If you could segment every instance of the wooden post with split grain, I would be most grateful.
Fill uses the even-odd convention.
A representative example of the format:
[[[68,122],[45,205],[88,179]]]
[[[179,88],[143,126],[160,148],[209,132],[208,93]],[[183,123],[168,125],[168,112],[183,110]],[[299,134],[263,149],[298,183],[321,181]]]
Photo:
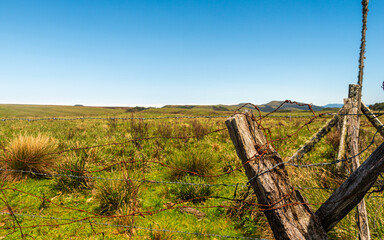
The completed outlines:
[[[344,104],[343,109],[344,109],[343,113],[344,115],[340,124],[341,126],[340,131],[339,129],[340,135],[340,139],[337,157],[338,160],[347,158],[346,157],[346,147],[347,127],[347,119],[348,121],[347,115],[345,115],[351,107],[351,103],[349,99],[344,99]],[[336,170],[338,174],[343,175],[345,171],[345,167],[344,169],[345,164],[342,162],[338,162],[336,165]]]
[[[349,90],[349,98],[352,99],[352,112],[358,114],[361,107],[361,103],[363,76],[365,54],[366,40],[367,22],[368,8],[369,0],[361,0],[362,8],[362,23],[361,40],[359,62],[359,69],[358,80],[357,85],[350,85]],[[352,162],[352,170],[354,171],[360,166],[358,154],[358,148],[360,120],[360,115],[353,116],[352,114],[350,127],[348,131],[348,134],[351,138],[349,142],[349,149],[350,153],[353,157]],[[359,240],[370,240],[370,234],[368,222],[368,218],[366,210],[365,202],[363,198],[357,206],[357,223],[359,231]]]
[[[347,135],[348,153],[348,157],[352,157],[352,171],[356,171],[356,169],[360,167],[359,154],[359,147],[358,149],[359,141],[359,136],[360,120],[359,111],[361,107],[361,85],[355,84],[351,84],[349,87],[349,99],[351,102],[351,107],[348,112],[348,120]],[[364,199],[357,205],[357,223],[359,231],[359,239],[364,240],[370,240],[370,234],[368,222],[368,217],[367,213]]]
[[[327,239],[327,236],[321,225],[319,220],[308,205],[307,200],[291,185],[287,172],[280,156],[267,141],[266,137],[257,124],[251,111],[248,111],[243,114],[237,114],[225,121],[230,134],[231,139],[236,149],[237,154],[242,161],[247,176],[252,187],[257,195],[258,203],[263,205],[261,208],[266,216],[276,239]]]

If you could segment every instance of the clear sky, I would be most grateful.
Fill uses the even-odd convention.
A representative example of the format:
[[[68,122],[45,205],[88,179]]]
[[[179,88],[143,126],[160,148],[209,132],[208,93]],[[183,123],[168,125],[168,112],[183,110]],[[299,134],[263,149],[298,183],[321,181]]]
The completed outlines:
[[[262,104],[274,100],[292,100],[320,105],[331,103],[341,103],[347,95],[348,84],[357,83],[359,52],[362,22],[361,21],[361,0],[129,0],[0,0],[0,80],[1,86],[0,103],[51,104],[71,105],[76,104],[108,106],[161,106],[167,104],[235,104],[243,102]],[[363,101],[367,104],[384,101],[384,92],[381,86],[384,79],[384,0],[371,0],[369,4],[366,59],[363,86]]]

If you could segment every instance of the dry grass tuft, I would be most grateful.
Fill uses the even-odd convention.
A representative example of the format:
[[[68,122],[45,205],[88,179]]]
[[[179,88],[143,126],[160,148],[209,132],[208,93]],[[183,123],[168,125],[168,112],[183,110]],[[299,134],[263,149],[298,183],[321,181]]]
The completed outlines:
[[[44,174],[51,174],[56,161],[57,155],[53,155],[49,153],[55,152],[57,148],[57,144],[55,140],[49,137],[43,136],[39,134],[36,137],[19,135],[8,143],[7,150],[1,155],[0,160],[5,170],[1,174],[1,178],[4,180],[15,181],[30,177],[44,177]],[[29,172],[34,172],[39,174],[33,174]]]

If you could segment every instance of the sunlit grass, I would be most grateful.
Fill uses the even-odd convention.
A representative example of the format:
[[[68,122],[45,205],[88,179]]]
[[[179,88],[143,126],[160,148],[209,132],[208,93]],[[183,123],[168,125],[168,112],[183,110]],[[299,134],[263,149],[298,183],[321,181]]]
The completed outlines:
[[[19,180],[28,177],[43,177],[52,173],[54,167],[59,156],[55,154],[53,154],[57,148],[57,144],[54,139],[39,134],[36,136],[29,136],[19,135],[10,141],[1,157],[1,161],[5,169],[0,176],[5,180],[11,180],[9,181]],[[29,173],[34,172],[39,174]]]
[[[233,236],[249,236],[259,238],[272,238],[268,223],[262,213],[255,208],[253,212],[241,212],[237,215],[231,215],[226,208],[216,206],[232,206],[233,202],[225,199],[207,197],[206,201],[198,202],[188,202],[179,204],[198,209],[206,214],[205,218],[199,219],[189,213],[181,212],[177,204],[173,209],[162,211],[165,207],[190,198],[188,194],[224,197],[229,199],[242,197],[241,192],[247,190],[240,187],[248,180],[226,131],[219,132],[196,139],[178,139],[172,137],[200,136],[202,132],[210,131],[225,127],[225,118],[219,119],[172,119],[139,121],[105,120],[47,121],[28,122],[24,121],[1,122],[0,135],[0,146],[7,149],[14,136],[36,136],[36,133],[54,138],[57,149],[49,151],[56,152],[68,149],[86,147],[118,142],[125,142],[136,138],[137,142],[64,152],[51,170],[61,174],[76,175],[84,172],[85,176],[96,177],[88,187],[76,190],[76,183],[62,182],[70,191],[54,187],[60,176],[44,179],[29,178],[21,182],[2,182],[4,188],[16,188],[40,197],[48,199],[53,203],[12,190],[3,190],[10,205],[16,213],[75,220],[91,217],[89,221],[115,225],[134,226],[156,229],[208,233]],[[134,232],[125,227],[116,227],[86,223],[69,223],[63,220],[43,219],[24,216],[17,219],[22,226],[48,225],[67,223],[63,225],[28,228],[23,231],[36,239],[68,239],[73,238],[88,239],[196,239],[195,235],[136,229]],[[328,120],[324,118],[319,118],[296,134],[296,130],[305,124],[310,118],[269,118],[262,121],[263,126],[271,130],[271,137],[275,142],[281,156],[286,160],[314,133]],[[297,168],[286,166],[293,186],[304,187],[335,188],[344,180],[335,178],[330,168]],[[210,187],[209,194],[188,188],[175,190],[182,185],[161,183],[136,183],[140,185],[137,194],[130,194],[125,181],[111,181],[107,179],[124,179],[123,172],[128,173],[131,178],[140,180],[196,182],[197,180],[211,184],[222,183],[240,185],[236,187]],[[302,163],[330,162],[334,160],[334,147],[337,143],[335,136],[330,135],[317,144],[312,151],[302,159]],[[380,198],[368,198],[368,208],[372,237],[377,238],[383,234],[384,219]],[[339,223],[329,235],[330,239],[353,239],[357,232],[353,211]],[[332,191],[304,189],[300,192],[311,202],[310,207],[315,210],[329,197]],[[6,239],[20,239],[20,232],[16,229],[5,229],[1,228],[15,226],[11,217],[7,215],[0,215],[0,238],[7,235]],[[162,115],[161,108],[134,113],[120,113],[120,117],[154,117],[174,115],[177,109],[166,109]],[[363,147],[369,143],[375,131],[363,118],[363,127],[361,138]],[[161,211],[150,215],[142,215],[138,214],[133,217],[109,218],[110,215],[129,215],[136,211],[144,212]],[[362,162],[382,141],[382,137],[378,136],[372,147],[360,157]],[[206,109],[199,111],[182,111],[179,116],[189,115],[196,116],[210,113]],[[153,136],[166,137],[154,140],[142,140],[138,139]],[[305,113],[277,113],[277,115],[309,115]],[[6,211],[5,203],[0,200],[0,211]],[[123,188],[108,185],[123,182]],[[79,165],[75,166],[64,166],[67,161]],[[138,205],[132,205],[132,197],[136,197]],[[208,176],[201,179],[193,174]],[[72,210],[63,207],[83,210],[87,212]],[[68,167],[75,171],[64,172]],[[104,217],[96,217],[91,214],[100,214]],[[173,168],[165,167],[162,163]],[[382,196],[381,192],[375,195]]]

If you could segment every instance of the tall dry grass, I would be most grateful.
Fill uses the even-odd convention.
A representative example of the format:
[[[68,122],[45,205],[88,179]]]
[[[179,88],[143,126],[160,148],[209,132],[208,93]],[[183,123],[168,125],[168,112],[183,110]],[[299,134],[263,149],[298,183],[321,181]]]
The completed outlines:
[[[57,147],[57,144],[55,140],[49,137],[38,134],[36,137],[32,136],[26,136],[20,135],[11,140],[8,144],[4,153],[0,157],[0,162],[4,169],[1,174],[2,180],[15,181],[30,177],[43,177],[52,173],[58,156],[50,154],[56,151]]]

